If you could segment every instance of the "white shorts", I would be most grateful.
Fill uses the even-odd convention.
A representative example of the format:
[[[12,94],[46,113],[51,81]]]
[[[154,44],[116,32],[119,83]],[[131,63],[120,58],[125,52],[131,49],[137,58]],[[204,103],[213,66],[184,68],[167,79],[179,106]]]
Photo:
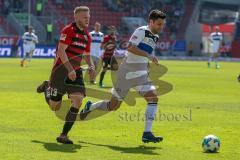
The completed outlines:
[[[35,49],[35,45],[33,44],[23,44],[24,55],[27,53],[29,53]]]
[[[112,94],[114,98],[115,98],[119,101],[123,101],[123,100],[126,96],[131,88],[135,89],[141,96],[144,96],[147,92],[156,90],[156,88],[152,82],[149,78],[148,74],[148,70],[147,65],[131,64],[125,62],[127,61],[123,61],[123,62],[120,66],[116,76],[116,81],[113,80],[114,84],[114,86],[111,91]]]
[[[91,48],[91,55],[93,56],[100,57],[102,54],[102,50]]]
[[[209,50],[209,52],[215,54],[216,52],[217,54],[219,50],[219,46],[215,45],[211,43],[209,47],[210,47]]]

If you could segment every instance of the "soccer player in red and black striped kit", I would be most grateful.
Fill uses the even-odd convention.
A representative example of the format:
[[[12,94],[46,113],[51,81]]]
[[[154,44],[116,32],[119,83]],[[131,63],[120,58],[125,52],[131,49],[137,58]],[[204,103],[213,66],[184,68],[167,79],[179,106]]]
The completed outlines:
[[[86,30],[88,26],[90,17],[90,9],[86,6],[79,6],[74,9],[74,14],[75,22],[72,23],[63,28],[57,48],[56,52],[56,56],[51,74],[49,81],[45,81],[37,88],[37,92],[40,93],[45,92],[45,98],[51,109],[55,111],[60,109],[62,100],[62,97],[66,92],[72,103],[70,108],[65,118],[65,123],[62,132],[59,137],[56,138],[59,143],[70,144],[74,143],[69,139],[67,135],[76,120],[78,113],[80,107],[82,103],[82,100],[85,96],[85,89],[83,79],[82,71],[80,65],[82,59],[86,59],[85,60],[89,67],[89,71],[92,76],[95,74],[94,67],[89,55],[90,51],[91,38],[87,30]]]
[[[111,70],[116,70],[116,65],[114,65],[118,63],[116,61],[113,57],[113,55],[117,46],[116,45],[117,41],[116,36],[115,34],[116,30],[115,26],[109,26],[108,29],[108,35],[105,35],[102,43],[100,47],[104,49],[104,52],[102,58],[103,65],[103,69],[100,75],[100,79],[99,84],[100,87],[104,87],[103,82],[104,76],[107,70],[109,65]]]

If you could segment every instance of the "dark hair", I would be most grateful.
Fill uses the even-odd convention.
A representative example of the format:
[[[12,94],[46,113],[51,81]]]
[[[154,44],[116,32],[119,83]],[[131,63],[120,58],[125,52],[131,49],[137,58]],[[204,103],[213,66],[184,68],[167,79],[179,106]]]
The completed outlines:
[[[148,20],[153,20],[154,21],[160,18],[161,19],[166,19],[166,14],[165,13],[161,11],[156,9],[157,10],[152,10],[149,14]]]

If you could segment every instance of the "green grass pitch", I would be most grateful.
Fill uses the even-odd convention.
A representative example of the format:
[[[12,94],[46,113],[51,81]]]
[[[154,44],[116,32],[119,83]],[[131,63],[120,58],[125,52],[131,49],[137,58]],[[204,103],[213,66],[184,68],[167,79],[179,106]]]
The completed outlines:
[[[144,126],[144,122],[140,119],[136,118],[136,115],[142,115],[146,107],[146,102],[142,99],[138,99],[136,106],[128,106],[124,103],[119,110],[97,119],[85,122],[76,122],[69,135],[75,143],[74,145],[63,145],[56,143],[55,139],[61,131],[63,123],[47,106],[42,95],[36,93],[36,86],[44,80],[48,78],[53,60],[39,59],[33,59],[29,67],[23,69],[19,65],[19,59],[0,59],[0,151],[0,159],[5,160],[48,160],[52,159],[69,160],[93,160],[97,159],[102,160],[151,160],[236,160],[240,159],[240,84],[236,78],[239,73],[240,63],[233,63],[221,62],[221,69],[217,70],[213,68],[208,69],[205,62],[175,61],[161,61],[161,63],[167,67],[168,71],[161,79],[172,84],[174,88],[171,92],[160,97],[159,104],[159,112],[162,116],[153,124],[153,131],[156,135],[160,135],[164,136],[164,141],[157,144],[142,144],[141,137]],[[209,134],[213,134],[219,137],[221,141],[221,147],[219,153],[213,154],[202,153],[201,144],[203,137]],[[111,85],[109,73],[105,79],[105,84]],[[86,97],[83,103],[90,98]],[[99,100],[91,98],[94,101]],[[110,89],[105,89],[106,92]]]

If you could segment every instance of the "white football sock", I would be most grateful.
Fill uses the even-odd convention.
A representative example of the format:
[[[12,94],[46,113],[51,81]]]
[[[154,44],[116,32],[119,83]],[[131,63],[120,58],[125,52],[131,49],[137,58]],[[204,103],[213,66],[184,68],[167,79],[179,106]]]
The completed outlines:
[[[100,102],[93,103],[90,108],[91,111],[96,109],[104,111],[109,111],[108,107],[108,103],[110,102],[106,101],[98,101]]]
[[[145,120],[145,128],[144,132],[151,132],[153,120],[154,120],[156,112],[157,112],[157,103],[149,103],[147,106],[147,108],[145,114],[146,119]]]

